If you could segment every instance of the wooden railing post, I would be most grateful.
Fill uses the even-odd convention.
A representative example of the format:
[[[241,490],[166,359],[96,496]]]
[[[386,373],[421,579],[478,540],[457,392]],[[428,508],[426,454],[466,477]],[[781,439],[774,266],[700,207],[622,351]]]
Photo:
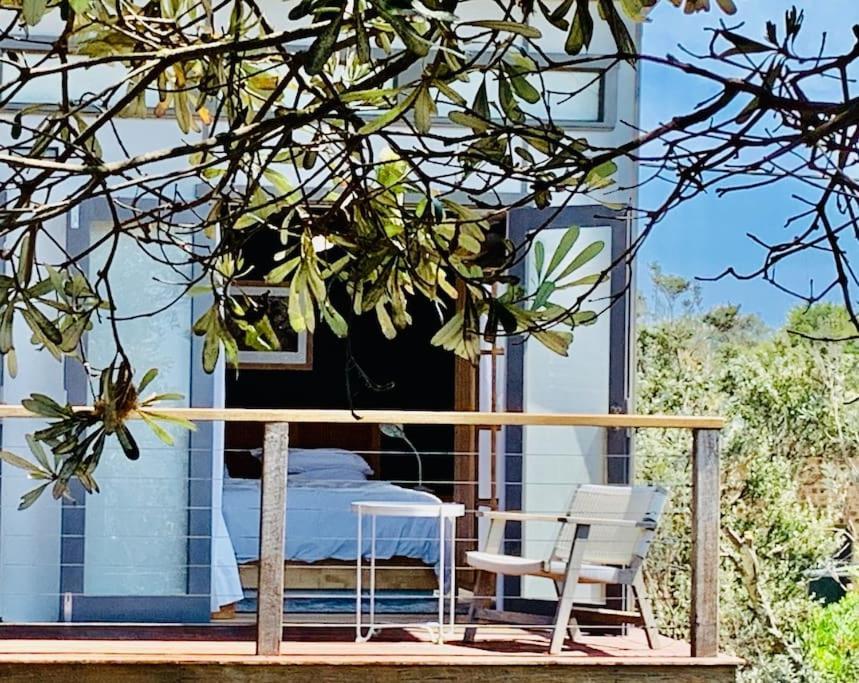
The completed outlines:
[[[719,621],[718,601],[719,593],[718,577],[720,528],[720,498],[719,429],[694,429],[693,434],[691,528],[691,578],[692,582],[690,623],[691,653],[693,657],[710,657],[718,654],[719,641],[718,637]]]
[[[286,518],[286,495],[288,448],[288,423],[268,423],[265,428],[261,486],[260,545],[259,576],[257,594],[257,635],[256,654],[261,655],[280,655],[283,621],[284,551],[284,538]]]

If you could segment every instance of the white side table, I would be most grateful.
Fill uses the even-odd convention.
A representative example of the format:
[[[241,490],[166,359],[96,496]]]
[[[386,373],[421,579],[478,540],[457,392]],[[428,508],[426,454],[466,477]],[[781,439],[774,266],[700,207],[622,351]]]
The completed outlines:
[[[455,620],[455,519],[465,515],[464,505],[455,503],[419,503],[380,501],[360,501],[352,503],[352,509],[358,516],[357,526],[356,599],[356,641],[364,642],[370,639],[380,627],[402,627],[397,624],[375,624],[376,518],[380,516],[393,517],[416,517],[437,518],[439,522],[438,624],[426,624],[431,628],[437,627],[437,642],[441,644],[444,638],[444,611],[445,583],[448,583],[449,607],[449,633],[453,631]],[[362,626],[362,591],[363,519],[365,515],[370,517],[371,537],[370,550],[369,605],[369,620],[367,633],[364,634]],[[446,547],[446,528],[449,524],[450,528],[449,567],[445,563]],[[450,579],[445,582],[445,574],[448,567],[450,572]]]

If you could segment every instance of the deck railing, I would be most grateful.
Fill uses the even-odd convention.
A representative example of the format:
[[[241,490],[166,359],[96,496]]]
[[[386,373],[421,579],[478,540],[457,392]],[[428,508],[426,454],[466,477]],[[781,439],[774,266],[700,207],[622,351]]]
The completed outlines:
[[[719,439],[724,420],[717,417],[605,414],[551,414],[372,410],[358,412],[330,410],[172,408],[159,412],[198,422],[244,422],[265,423],[261,481],[259,574],[257,592],[257,655],[274,655],[280,652],[283,629],[284,547],[289,430],[289,424],[337,424],[360,423],[368,425],[433,425],[495,430],[506,427],[595,427],[618,430],[631,429],[678,429],[691,431],[691,597],[689,630],[692,657],[711,657],[718,654],[718,581],[720,514]],[[33,418],[32,414],[20,406],[0,406],[0,418]]]

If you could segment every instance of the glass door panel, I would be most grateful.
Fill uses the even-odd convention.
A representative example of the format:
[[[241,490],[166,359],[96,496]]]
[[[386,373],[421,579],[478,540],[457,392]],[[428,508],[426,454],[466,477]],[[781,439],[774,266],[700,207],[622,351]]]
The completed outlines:
[[[559,273],[586,249],[601,241],[602,249],[582,267],[559,283],[550,300],[568,308],[582,296],[588,296],[580,310],[591,310],[599,314],[594,324],[577,327],[567,356],[558,355],[533,338],[508,343],[506,398],[508,410],[532,413],[578,413],[605,414],[624,404],[627,387],[626,365],[628,325],[624,265],[611,265],[625,247],[627,226],[624,217],[602,207],[586,206],[557,209],[519,209],[509,213],[508,237],[519,245],[539,230],[535,240],[542,243],[542,263],[538,269],[536,248],[513,269],[530,293],[537,290],[542,275],[570,227],[580,228],[579,236],[553,272]],[[615,447],[606,429],[587,427],[526,426],[506,429],[506,507],[534,512],[558,512],[565,509],[575,484],[617,482],[609,450]],[[513,549],[521,544],[521,553],[528,557],[548,557],[557,535],[557,525],[530,521],[508,533],[507,541]],[[531,600],[555,600],[555,593],[549,581],[529,578],[505,580],[505,595]],[[609,270],[611,274],[589,294],[590,284],[570,285],[573,280]],[[600,603],[604,598],[601,588],[580,587],[578,599]],[[614,295],[619,299],[610,310],[606,310]]]
[[[189,432],[179,428],[166,427],[175,441],[172,447],[163,442],[145,425],[137,422],[130,427],[142,451],[139,461],[129,461],[118,446],[106,449],[96,474],[103,492],[86,500],[85,590],[88,595],[176,595],[185,593],[187,574]],[[140,376],[150,368],[158,368],[159,374],[148,390],[160,393],[177,392],[190,397],[191,357],[191,302],[188,296],[154,316],[146,315],[177,297],[177,281],[182,276],[169,266],[156,263],[132,238],[120,238],[114,258],[122,267],[112,268],[111,287],[119,312],[132,318],[118,323],[118,331]],[[112,361],[114,331],[105,319],[88,334],[87,348],[92,365],[101,369]],[[91,277],[101,268],[113,244],[108,239],[90,256],[89,269]],[[90,223],[91,240],[99,242],[112,227],[107,222]]]
[[[164,444],[146,424],[134,420],[129,426],[140,448],[139,460],[129,461],[114,440],[109,440],[95,474],[101,493],[77,497],[76,505],[64,507],[63,586],[65,619],[76,621],[202,621],[209,617],[211,510],[211,427],[203,424],[195,433],[162,422],[174,443]],[[194,363],[200,360],[192,330],[195,302],[186,295],[175,301],[191,273],[191,265],[172,265],[186,260],[177,247],[163,244],[147,244],[148,255],[141,244],[126,235],[115,241],[105,205],[95,204],[83,212],[79,228],[69,232],[72,246],[98,245],[87,257],[88,273],[93,281],[108,258],[113,258],[110,286],[121,320],[117,321],[117,331],[134,366],[136,380],[152,367],[159,373],[145,393],[182,393],[183,399],[171,405],[211,405],[211,382],[200,383]],[[111,322],[103,316],[86,335],[87,356],[92,367],[100,370],[112,362],[115,347]],[[69,381],[72,401],[93,401],[80,370]]]

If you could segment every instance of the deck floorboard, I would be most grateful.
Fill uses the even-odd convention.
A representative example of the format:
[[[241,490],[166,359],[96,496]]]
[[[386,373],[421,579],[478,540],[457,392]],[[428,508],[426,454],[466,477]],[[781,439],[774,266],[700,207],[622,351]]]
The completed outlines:
[[[485,629],[472,646],[461,643],[461,629],[443,646],[431,642],[428,630],[412,627],[385,631],[368,643],[354,643],[352,630],[341,628],[319,629],[287,628],[280,655],[255,657],[253,640],[184,640],[0,639],[0,680],[90,683],[152,681],[252,680],[257,683],[288,679],[292,682],[357,681],[480,681],[504,683],[568,680],[598,683],[623,680],[695,682],[733,682],[739,660],[725,656],[692,659],[688,643],[667,639],[665,648],[648,650],[643,632],[635,628],[626,636],[582,636],[557,656],[546,655],[548,640],[544,633],[508,628]]]

